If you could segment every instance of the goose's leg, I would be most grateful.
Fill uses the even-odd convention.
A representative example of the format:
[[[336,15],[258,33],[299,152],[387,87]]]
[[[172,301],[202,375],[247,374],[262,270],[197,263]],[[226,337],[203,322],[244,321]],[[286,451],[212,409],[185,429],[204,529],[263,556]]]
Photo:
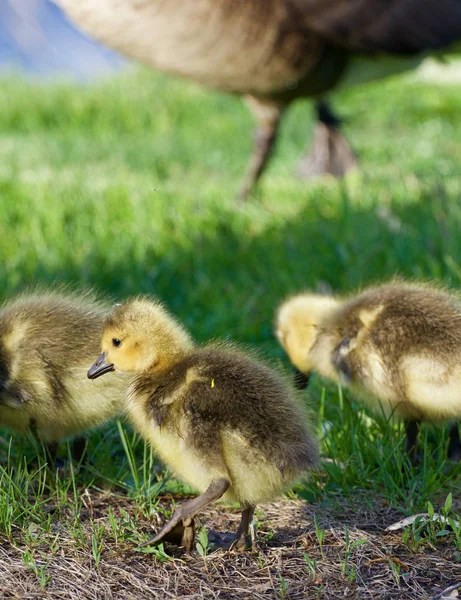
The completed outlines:
[[[185,529],[193,527],[193,518],[197,512],[222,496],[226,491],[231,483],[226,479],[219,479],[212,482],[205,492],[196,498],[185,502],[178,507],[170,520],[165,525],[157,535],[140,545],[142,547],[159,542],[166,538],[181,522]],[[187,549],[190,550],[193,545],[194,538],[190,539],[190,532],[185,531],[182,539],[187,542]]]
[[[49,470],[52,470],[52,468],[62,468],[63,464],[64,464],[62,460],[58,459],[57,454],[58,454],[59,442],[45,442],[43,444],[45,452],[45,458],[47,462]],[[29,423],[29,429],[31,434],[37,443],[40,445],[41,443],[40,437],[37,430],[37,424],[36,420],[32,418]]]
[[[49,469],[54,469],[52,468],[59,469],[64,466],[64,461],[57,456],[58,452],[59,444],[58,442],[50,442],[45,444],[46,455],[49,465]]]
[[[300,162],[297,169],[297,176],[307,178],[328,174],[341,178],[349,171],[357,167],[358,163],[356,156],[341,130],[341,121],[333,112],[328,104],[324,101],[316,102],[317,122],[315,126],[313,147]]]
[[[417,421],[407,421],[405,425],[405,432],[406,436],[405,443],[405,451],[410,454],[410,459],[412,463],[416,462],[417,458],[417,440],[420,426],[420,422],[416,420]]]
[[[449,435],[448,458],[454,461],[461,461],[461,442],[458,423],[456,423],[451,427]]]
[[[242,184],[238,194],[239,201],[245,201],[247,197],[262,174],[267,164],[276,140],[279,123],[285,107],[284,103],[260,99],[252,96],[247,96],[246,99],[248,105],[255,117],[257,122],[257,127],[255,135],[255,146]]]
[[[73,440],[72,445],[72,458],[77,462],[82,464],[86,462],[86,454],[87,442],[84,437],[78,437]]]
[[[231,550],[234,549],[241,551],[246,549],[249,545],[248,534],[249,527],[252,520],[254,514],[255,506],[251,505],[243,508],[242,513],[241,520],[234,539],[230,547]]]

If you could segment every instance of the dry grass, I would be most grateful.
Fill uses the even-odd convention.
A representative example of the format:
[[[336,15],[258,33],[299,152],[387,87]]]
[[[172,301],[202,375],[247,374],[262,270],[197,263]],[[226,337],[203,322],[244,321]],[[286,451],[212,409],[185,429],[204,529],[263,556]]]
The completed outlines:
[[[136,552],[135,546],[129,539],[133,523],[139,530],[150,532],[152,525],[142,517],[132,501],[89,491],[80,518],[85,542],[79,548],[66,526],[73,518],[72,512],[56,514],[50,534],[41,536],[32,551],[36,569],[44,568],[49,580],[44,590],[40,585],[40,578],[31,566],[25,564],[24,553],[29,546],[20,541],[11,544],[3,538],[0,548],[0,598],[107,599],[174,598],[238,599],[299,598],[381,600],[395,598],[402,600],[420,600],[429,599],[461,578],[459,558],[452,546],[438,546],[437,550],[427,545],[419,552],[410,552],[402,542],[401,532],[385,536],[383,529],[400,517],[384,503],[375,510],[344,509],[342,514],[333,516],[320,508],[314,509],[301,500],[285,500],[263,506],[258,514],[257,540],[260,549],[252,553],[238,554],[217,549],[202,558],[197,554],[190,555],[171,547],[172,561],[162,562],[150,555]],[[212,507],[201,516],[207,527],[222,531],[234,531],[240,515],[235,510]],[[99,567],[95,564],[90,542],[96,528],[106,527]],[[108,518],[110,505],[125,534],[118,539],[113,536]],[[320,546],[313,520],[315,513],[320,530],[324,527],[324,538]],[[56,551],[51,555],[49,549],[56,541]]]

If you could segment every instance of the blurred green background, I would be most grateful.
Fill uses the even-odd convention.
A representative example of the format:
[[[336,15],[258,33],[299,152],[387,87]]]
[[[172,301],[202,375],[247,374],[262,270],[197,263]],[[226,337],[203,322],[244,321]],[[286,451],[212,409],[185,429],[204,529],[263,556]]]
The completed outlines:
[[[435,279],[457,289],[461,276],[461,181],[459,174],[461,155],[460,86],[426,82],[414,77],[398,78],[336,94],[333,105],[345,119],[345,131],[361,160],[361,171],[340,182],[330,179],[305,182],[292,176],[297,161],[312,137],[312,106],[304,101],[293,106],[284,121],[275,156],[260,185],[246,204],[237,204],[234,197],[251,150],[252,119],[240,100],[145,70],[130,70],[92,84],[50,83],[4,77],[0,101],[0,294],[3,299],[30,285],[62,282],[93,288],[117,300],[140,292],[160,296],[199,341],[222,337],[253,345],[284,367],[290,368],[273,335],[274,310],[287,294],[308,288],[346,292],[396,274],[411,278]],[[402,442],[402,429],[371,418],[355,399],[316,379],[307,395],[322,441],[322,452],[334,461],[302,491],[306,497],[331,501],[335,492],[352,496],[358,490],[380,487],[382,493],[404,510],[423,505],[429,498],[460,488],[461,470],[456,464],[448,472],[443,460],[446,438],[430,428],[425,433],[429,449],[424,468],[414,472],[396,450]],[[77,482],[133,488],[133,475],[115,424],[93,433],[90,438],[90,465],[79,473]],[[29,453],[29,444],[16,439],[10,449],[4,436],[4,457],[8,451],[13,464]],[[145,450],[135,437],[130,439],[141,466]],[[409,501],[405,480],[413,489]]]

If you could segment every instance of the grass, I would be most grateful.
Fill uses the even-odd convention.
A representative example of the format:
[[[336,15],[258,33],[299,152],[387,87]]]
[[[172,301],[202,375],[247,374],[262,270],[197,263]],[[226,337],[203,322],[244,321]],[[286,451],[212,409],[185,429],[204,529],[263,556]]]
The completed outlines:
[[[68,83],[45,85],[13,79],[4,80],[0,101],[0,295],[5,298],[32,284],[58,281],[94,287],[116,299],[145,291],[162,297],[200,342],[216,336],[254,345],[282,366],[289,366],[271,331],[276,304],[287,294],[305,288],[345,291],[396,275],[437,280],[457,289],[461,281],[461,180],[458,173],[461,160],[460,86],[442,86],[399,79],[345,92],[335,97],[335,106],[345,118],[345,129],[361,159],[362,171],[342,183],[331,180],[306,183],[292,177],[295,163],[309,139],[312,117],[308,103],[295,104],[285,119],[275,157],[259,188],[247,204],[238,207],[233,199],[250,151],[253,121],[239,100],[141,70],[84,88]],[[0,533],[17,571],[17,579],[6,577],[0,589],[6,598],[18,581],[25,596],[38,588],[58,597],[56,562],[65,550],[75,586],[82,574],[79,561],[86,561],[88,579],[117,596],[104,571],[109,556],[133,557],[133,544],[147,538],[146,524],[171,510],[171,497],[188,491],[165,473],[148,448],[125,424],[112,424],[89,435],[89,464],[50,480],[39,444],[4,433],[0,440]],[[362,559],[384,543],[381,534],[365,543],[363,529],[369,514],[377,515],[375,527],[418,511],[441,510],[451,492],[450,519],[460,513],[461,465],[445,464],[446,432],[427,427],[423,437],[424,459],[419,470],[412,469],[402,450],[403,428],[371,416],[354,397],[316,378],[307,398],[316,421],[326,462],[323,471],[295,491],[327,520],[301,522],[313,535],[308,554],[301,548],[296,563],[319,598],[329,596],[327,565],[336,563],[338,580],[361,598],[374,597],[358,590],[364,579]],[[460,557],[459,534],[417,528],[395,538],[410,554],[423,550],[453,566]],[[282,537],[270,530],[262,533],[266,545],[257,569],[268,569],[276,597],[293,597],[297,584],[272,561]],[[431,588],[402,576],[399,559],[377,553],[375,558],[405,598],[420,597]],[[209,544],[204,532],[198,564],[211,578]],[[169,555],[162,546],[152,552],[161,564],[168,565]],[[146,592],[139,581],[129,579],[141,597]],[[142,554],[139,565],[152,565],[153,556]],[[445,579],[426,578],[443,586]]]

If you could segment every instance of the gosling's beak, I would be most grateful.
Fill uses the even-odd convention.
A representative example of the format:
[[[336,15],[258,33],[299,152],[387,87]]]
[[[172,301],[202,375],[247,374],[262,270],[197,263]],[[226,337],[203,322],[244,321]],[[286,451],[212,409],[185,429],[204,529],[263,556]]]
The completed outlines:
[[[295,369],[294,380],[294,384],[296,388],[300,390],[304,390],[308,386],[310,378],[310,373],[306,374],[302,372],[297,369]]]
[[[94,379],[111,371],[114,371],[115,369],[114,365],[106,362],[106,355],[104,351],[94,363],[88,371],[87,375],[89,379]]]
[[[352,382],[352,368],[349,353],[352,339],[346,338],[341,341],[332,354],[332,363],[339,375],[341,384],[348,385]]]

